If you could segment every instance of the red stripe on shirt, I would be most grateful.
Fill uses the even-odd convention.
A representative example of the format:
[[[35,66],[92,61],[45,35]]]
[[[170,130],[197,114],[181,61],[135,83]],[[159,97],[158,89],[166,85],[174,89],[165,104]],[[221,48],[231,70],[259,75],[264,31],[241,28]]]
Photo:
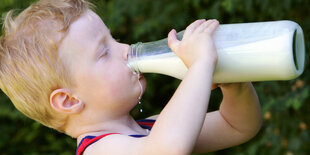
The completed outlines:
[[[87,147],[91,144],[104,137],[112,134],[121,134],[119,133],[107,133],[109,134],[104,134],[99,136],[92,139],[84,139],[82,143],[80,145],[78,149],[76,154],[78,155],[82,155],[82,154],[86,148]]]
[[[150,126],[148,127],[153,127],[154,123],[155,122],[138,122],[138,124],[143,125]]]

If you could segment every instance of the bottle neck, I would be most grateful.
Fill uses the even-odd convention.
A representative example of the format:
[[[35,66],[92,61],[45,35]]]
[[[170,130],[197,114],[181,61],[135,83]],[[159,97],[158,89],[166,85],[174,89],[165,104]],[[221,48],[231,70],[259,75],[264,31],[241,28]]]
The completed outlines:
[[[176,56],[175,55],[171,50],[168,45],[168,41],[167,38],[166,38],[159,40],[150,42],[146,42],[144,43],[140,42],[131,45],[129,50],[128,53],[128,66],[133,72],[134,73],[138,74],[147,72],[151,72],[152,74],[154,67],[149,67],[145,68],[145,64],[146,60],[151,60],[160,55],[167,54],[170,56],[172,55]],[[180,40],[182,39],[183,31],[182,31],[177,34],[177,38]]]
[[[128,53],[128,63],[127,65],[131,70],[134,74],[139,74],[142,72],[139,69],[138,65],[137,61],[138,62],[141,49],[142,42],[138,42],[135,44],[130,45],[130,47]]]

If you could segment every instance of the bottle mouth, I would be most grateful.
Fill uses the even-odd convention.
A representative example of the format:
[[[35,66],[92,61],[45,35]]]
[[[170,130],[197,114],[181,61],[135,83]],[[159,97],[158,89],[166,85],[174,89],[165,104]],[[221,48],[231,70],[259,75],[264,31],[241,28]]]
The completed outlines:
[[[295,29],[293,40],[293,50],[294,62],[296,70],[303,70],[303,63],[304,63],[302,58],[304,57],[304,53],[302,52],[304,52],[303,37],[302,33],[301,33],[296,30]]]
[[[138,48],[141,43],[142,42],[138,42],[138,43],[130,45],[128,53],[128,61],[127,65],[131,70],[133,74],[141,74],[141,71],[139,69],[138,64],[137,62],[139,58],[138,55],[139,57],[138,52]]]
[[[304,54],[305,56],[304,40],[302,30],[299,28],[294,31],[293,38],[292,50],[293,52],[293,59],[295,67],[295,68],[298,74],[301,74],[303,72],[304,68]]]

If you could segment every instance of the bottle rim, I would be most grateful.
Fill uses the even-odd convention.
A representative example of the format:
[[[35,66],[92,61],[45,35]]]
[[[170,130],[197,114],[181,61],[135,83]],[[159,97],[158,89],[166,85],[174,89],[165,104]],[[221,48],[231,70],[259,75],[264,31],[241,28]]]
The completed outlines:
[[[128,61],[127,65],[131,70],[134,74],[140,74],[141,72],[138,65],[137,61],[139,60],[139,52],[140,46],[142,43],[143,42],[138,42],[135,44],[131,44],[128,52]]]

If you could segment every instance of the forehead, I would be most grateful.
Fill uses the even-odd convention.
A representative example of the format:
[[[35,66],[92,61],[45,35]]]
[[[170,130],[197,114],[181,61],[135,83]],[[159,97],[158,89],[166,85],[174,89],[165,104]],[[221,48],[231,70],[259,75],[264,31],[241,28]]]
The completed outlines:
[[[101,19],[97,14],[90,10],[89,10],[84,13],[75,21],[70,25],[68,32],[66,36],[63,40],[59,47],[59,56],[62,57],[69,59],[68,55],[69,56],[72,58],[73,55],[83,57],[83,54],[86,54],[85,51],[94,51],[96,45],[98,41],[104,34],[108,34],[109,32],[108,28],[105,25]],[[81,54],[76,54],[79,53]]]
[[[106,33],[109,31],[101,19],[97,14],[90,10],[88,10],[83,14],[74,22],[71,24],[69,30],[68,35],[67,37],[74,40],[79,38],[82,37],[86,37],[90,36],[95,37],[93,36],[98,36],[98,34]]]
[[[64,37],[58,49],[58,55],[61,60],[69,67],[74,70],[75,66],[75,61],[79,61],[79,63],[87,63],[88,59],[96,50],[96,46],[102,35],[109,33],[109,31],[101,19],[97,14],[90,10],[89,10],[84,13],[75,21],[69,27],[67,35]]]

